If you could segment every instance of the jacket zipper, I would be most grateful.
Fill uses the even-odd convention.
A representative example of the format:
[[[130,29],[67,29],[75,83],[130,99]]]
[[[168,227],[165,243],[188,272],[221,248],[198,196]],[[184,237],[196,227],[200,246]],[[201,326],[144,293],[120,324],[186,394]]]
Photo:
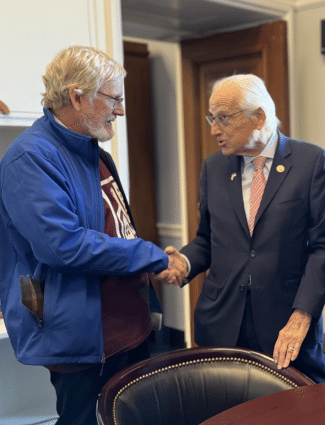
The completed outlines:
[[[105,353],[103,353],[102,356],[101,361],[102,365],[101,367],[100,376],[104,375],[103,374],[103,370],[105,365]]]
[[[43,320],[42,319],[38,319],[39,324],[38,325],[39,329],[42,329],[43,325]]]

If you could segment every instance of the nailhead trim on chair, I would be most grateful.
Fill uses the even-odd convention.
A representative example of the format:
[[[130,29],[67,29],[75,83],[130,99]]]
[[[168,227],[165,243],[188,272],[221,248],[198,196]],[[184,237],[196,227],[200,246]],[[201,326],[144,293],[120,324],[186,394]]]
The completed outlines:
[[[144,375],[132,381],[119,390],[117,394],[114,399],[113,406],[113,416],[115,425],[119,425],[116,418],[116,404],[119,397],[124,391],[138,382],[149,377],[174,369],[198,363],[204,363],[217,361],[224,362],[230,361],[235,362],[247,363],[255,367],[266,370],[268,372],[276,376],[294,388],[299,387],[294,382],[280,374],[277,371],[255,361],[240,358],[232,357],[217,357],[215,358],[207,358],[188,361],[162,368]]]

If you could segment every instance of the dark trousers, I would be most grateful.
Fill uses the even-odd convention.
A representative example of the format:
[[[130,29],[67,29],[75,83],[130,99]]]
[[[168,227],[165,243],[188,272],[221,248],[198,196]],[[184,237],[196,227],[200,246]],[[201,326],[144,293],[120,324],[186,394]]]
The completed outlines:
[[[323,353],[323,346],[322,342],[323,338],[323,333],[321,330],[321,335],[314,335],[315,331],[315,326],[311,325],[310,329],[303,343],[297,359],[289,364],[306,375],[317,383],[325,383],[325,357]],[[245,310],[239,336],[236,345],[239,347],[246,348],[263,352],[264,351],[260,345],[255,330],[252,310],[251,295],[250,291],[248,291],[247,296]],[[269,355],[273,355],[273,353],[268,353]]]
[[[236,346],[250,349],[263,352],[263,350],[259,343],[255,330],[254,322],[253,317],[251,297],[251,293],[249,289],[247,292],[246,304],[240,331]]]
[[[96,412],[96,403],[100,392],[102,388],[111,377],[119,371],[135,362],[143,360],[149,357],[149,344],[147,340],[136,348],[124,353],[115,355],[107,359],[104,366],[102,375],[100,376],[102,365],[98,364],[79,372],[71,373],[65,373],[51,372],[51,382],[55,389],[57,397],[57,411],[60,417],[55,425],[97,425]]]

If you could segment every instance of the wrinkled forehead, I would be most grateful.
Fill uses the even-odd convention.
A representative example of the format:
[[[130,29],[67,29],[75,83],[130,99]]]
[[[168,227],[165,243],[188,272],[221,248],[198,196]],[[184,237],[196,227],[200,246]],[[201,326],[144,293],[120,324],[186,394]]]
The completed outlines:
[[[232,113],[237,109],[241,102],[243,98],[243,94],[242,89],[238,84],[232,81],[226,81],[217,88],[215,89],[210,98],[209,103],[209,108],[210,112],[214,115],[222,114],[223,113],[227,114]]]

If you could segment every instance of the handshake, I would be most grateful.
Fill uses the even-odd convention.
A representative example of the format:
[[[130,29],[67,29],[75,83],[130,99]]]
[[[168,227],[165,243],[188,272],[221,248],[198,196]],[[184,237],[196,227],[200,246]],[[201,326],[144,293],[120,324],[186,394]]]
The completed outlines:
[[[172,284],[176,286],[182,286],[184,279],[186,279],[188,275],[188,264],[185,258],[178,252],[176,248],[170,246],[165,249],[165,253],[168,254],[169,260],[168,268],[163,271],[159,274],[151,273],[151,279],[156,283],[163,283]]]

